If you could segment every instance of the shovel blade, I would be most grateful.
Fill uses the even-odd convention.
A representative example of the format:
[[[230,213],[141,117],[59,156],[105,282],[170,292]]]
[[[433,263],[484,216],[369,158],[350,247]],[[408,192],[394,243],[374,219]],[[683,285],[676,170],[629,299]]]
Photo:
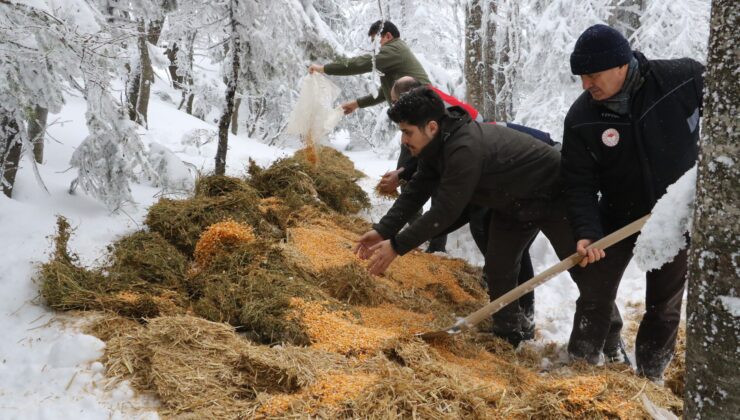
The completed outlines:
[[[415,335],[425,341],[433,341],[444,340],[450,338],[455,335],[460,333],[461,331],[460,327],[456,326],[443,330],[421,333]]]

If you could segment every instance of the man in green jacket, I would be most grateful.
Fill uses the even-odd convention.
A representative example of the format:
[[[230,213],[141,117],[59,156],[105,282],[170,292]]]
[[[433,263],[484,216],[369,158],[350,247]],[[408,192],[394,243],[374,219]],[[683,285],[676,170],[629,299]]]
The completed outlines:
[[[368,34],[373,41],[379,33],[381,47],[375,58],[375,66],[380,75],[381,85],[376,95],[370,94],[342,104],[345,115],[350,114],[359,108],[365,108],[385,102],[391,106],[391,91],[394,84],[400,77],[411,76],[423,84],[430,84],[428,76],[424,69],[407,45],[400,37],[400,33],[397,27],[390,21],[378,20],[371,25]],[[373,71],[373,57],[369,54],[338,61],[324,65],[314,64],[309,65],[309,73],[318,72],[329,75],[346,76],[365,74]],[[445,251],[446,235],[431,239],[427,252]],[[397,168],[404,167],[412,157],[407,148],[402,145],[398,161]]]
[[[379,104],[385,100],[390,106],[391,102],[391,90],[396,80],[404,76],[411,76],[425,84],[429,84],[430,82],[427,74],[407,45],[400,37],[400,33],[398,29],[392,22],[379,20],[371,25],[367,35],[374,39],[380,33],[380,43],[381,47],[375,58],[375,66],[380,75],[381,86],[376,95],[369,94],[341,105],[345,114],[350,114],[358,108],[363,108]],[[373,57],[369,54],[338,61],[324,65],[310,64],[309,73],[317,71],[329,75],[345,76],[358,75],[372,72]]]

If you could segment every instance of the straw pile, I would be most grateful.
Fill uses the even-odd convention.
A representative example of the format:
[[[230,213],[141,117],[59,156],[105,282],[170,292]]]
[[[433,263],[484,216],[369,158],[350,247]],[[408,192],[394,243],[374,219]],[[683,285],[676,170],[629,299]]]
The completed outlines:
[[[364,208],[369,207],[370,203],[366,193],[356,184],[357,180],[365,175],[355,169],[351,161],[340,153],[330,148],[319,146],[317,150],[319,164],[314,164],[308,160],[308,155],[305,150],[297,152],[294,157],[277,160],[270,168],[264,169],[260,168],[251,160],[249,170],[251,177],[250,183],[261,193],[265,196],[273,196],[282,198],[290,207],[297,208],[307,204],[323,204],[335,211],[344,214],[353,214]]]
[[[485,333],[468,333],[430,344],[411,337],[414,333],[438,329],[484,304],[488,298],[477,282],[480,271],[460,261],[414,251],[395,260],[384,277],[370,276],[352,250],[358,235],[370,228],[367,222],[339,212],[350,208],[323,197],[313,172],[325,169],[336,179],[339,172],[349,180],[358,175],[347,161],[319,148],[317,165],[312,169],[303,153],[265,169],[253,167],[252,178],[206,177],[199,179],[194,196],[184,200],[162,200],[151,208],[147,218],[148,232],[137,232],[114,243],[103,267],[83,268],[66,247],[71,230],[67,221],[60,217],[53,255],[39,270],[43,298],[58,310],[78,309],[107,311],[88,330],[107,342],[104,360],[109,376],[130,382],[138,392],[152,394],[161,401],[163,418],[250,418],[281,417],[364,418],[649,418],[639,399],[643,393],[659,406],[681,413],[680,401],[667,389],[654,386],[620,367],[566,366],[542,372],[542,357],[554,359],[555,347],[517,349]]]
[[[213,176],[199,179],[196,183],[195,196],[186,200],[161,199],[150,208],[145,221],[150,230],[158,233],[178,249],[188,255],[192,255],[196,243],[205,229],[213,224],[227,220],[245,223],[255,227],[260,234],[274,234],[280,230],[263,219],[259,210],[260,195],[244,181],[234,178]]]

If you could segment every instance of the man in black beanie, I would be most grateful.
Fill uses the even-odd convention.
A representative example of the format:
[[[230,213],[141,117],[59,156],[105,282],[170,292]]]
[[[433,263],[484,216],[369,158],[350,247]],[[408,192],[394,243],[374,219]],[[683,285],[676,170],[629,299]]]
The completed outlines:
[[[571,356],[597,363],[603,354],[608,362],[621,361],[628,363],[621,336],[622,321],[615,302],[619,282],[632,256],[636,234],[605,251],[597,249],[585,250],[591,243],[648,213],[670,185],[696,163],[703,83],[703,65],[691,59],[649,60],[642,54],[631,49],[627,40],[617,31],[605,25],[594,25],[583,32],[577,41],[570,59],[572,73],[581,77],[584,92],[572,105],[565,119],[561,167],[566,186],[569,219],[577,239],[577,251],[583,255],[582,266],[597,262],[592,268],[601,274],[591,277],[589,282],[576,281],[580,292],[568,349]],[[659,382],[672,357],[676,339],[686,275],[687,255],[684,249],[672,262],[647,273],[645,313],[638,330],[635,350],[637,373]]]

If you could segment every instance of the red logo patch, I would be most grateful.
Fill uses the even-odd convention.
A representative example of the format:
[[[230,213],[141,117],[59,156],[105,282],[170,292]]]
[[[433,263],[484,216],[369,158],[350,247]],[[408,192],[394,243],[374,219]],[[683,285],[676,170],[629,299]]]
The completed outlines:
[[[609,128],[603,132],[601,137],[602,141],[605,145],[609,147],[613,147],[617,145],[619,141],[620,137],[619,132],[613,128]]]

